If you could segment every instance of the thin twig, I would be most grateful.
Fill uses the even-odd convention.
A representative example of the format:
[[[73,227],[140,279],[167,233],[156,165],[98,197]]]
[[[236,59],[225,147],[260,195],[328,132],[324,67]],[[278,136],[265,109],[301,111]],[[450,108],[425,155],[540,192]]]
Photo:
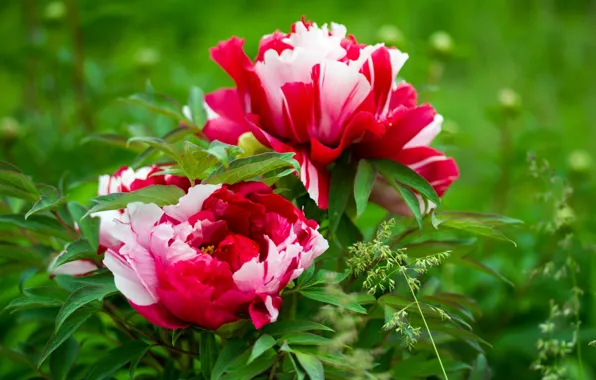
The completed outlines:
[[[60,224],[66,229],[69,234],[73,239],[77,239],[79,238],[79,234],[74,230],[71,227],[58,213],[57,211],[53,210],[52,209],[52,213]]]

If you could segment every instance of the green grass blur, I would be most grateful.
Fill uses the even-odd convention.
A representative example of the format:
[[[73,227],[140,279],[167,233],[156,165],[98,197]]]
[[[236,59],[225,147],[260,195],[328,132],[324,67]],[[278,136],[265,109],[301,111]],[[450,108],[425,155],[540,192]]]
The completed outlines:
[[[148,78],[156,91],[166,93],[184,103],[192,84],[209,91],[232,84],[223,71],[210,60],[208,48],[233,35],[245,37],[248,54],[254,55],[260,37],[277,29],[285,30],[303,15],[320,24],[333,21],[344,24],[363,43],[388,42],[411,55],[400,76],[418,87],[422,100],[430,101],[445,118],[444,132],[435,144],[457,159],[462,176],[445,197],[444,209],[501,213],[527,222],[525,230],[510,233],[519,247],[487,241],[474,255],[513,281],[515,288],[490,276],[446,268],[439,278],[453,289],[477,299],[482,313],[474,330],[494,347],[486,351],[495,379],[534,379],[540,376],[528,368],[537,355],[535,344],[541,333],[538,325],[548,317],[550,298],[562,303],[572,295],[570,281],[532,275],[533,269],[550,261],[561,267],[569,250],[581,267],[577,286],[585,291],[581,301],[581,340],[585,379],[596,379],[596,348],[587,346],[588,341],[596,339],[596,304],[593,297],[596,286],[596,220],[593,207],[596,200],[595,166],[596,134],[596,2],[587,0],[455,0],[451,1],[261,0],[217,1],[167,0],[114,0],[88,1],[2,0],[0,4],[0,159],[13,162],[39,182],[56,184],[64,172],[77,179],[90,179],[130,162],[134,155],[126,150],[91,142],[81,145],[82,138],[95,132],[110,132],[128,135],[162,135],[175,126],[173,122],[117,102],[117,98],[143,91]],[[575,189],[569,200],[575,221],[564,230],[553,234],[535,231],[538,224],[558,217],[557,202],[537,200],[537,193],[557,195],[556,185],[530,176],[529,153],[548,161],[553,172]],[[12,277],[0,278],[0,308],[18,293],[17,280]],[[0,344],[18,343],[18,332],[0,329]],[[559,247],[566,234],[573,234],[573,244],[566,250]],[[11,326],[11,316],[0,315],[0,325]],[[94,187],[89,185],[78,197],[93,196]],[[568,356],[570,368],[577,367],[577,354]],[[570,339],[571,330],[562,326],[561,338]]]

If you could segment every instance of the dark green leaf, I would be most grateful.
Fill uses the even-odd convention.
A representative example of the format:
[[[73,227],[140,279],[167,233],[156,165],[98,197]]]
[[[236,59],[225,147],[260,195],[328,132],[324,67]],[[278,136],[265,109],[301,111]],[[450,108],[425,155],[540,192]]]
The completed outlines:
[[[490,380],[492,377],[491,371],[488,365],[486,358],[483,354],[478,354],[478,355],[471,370],[469,375],[468,380]]]
[[[351,269],[346,270],[346,271],[341,273],[322,269],[322,270],[317,271],[313,278],[309,281],[305,282],[305,287],[309,286],[308,287],[321,284],[337,284],[341,282],[353,273]]]
[[[299,164],[293,159],[294,153],[281,153],[269,152],[244,158],[236,159],[229,163],[229,168],[221,167],[212,172],[211,175],[203,182],[209,184],[231,184],[252,179],[277,169],[288,167],[292,167],[299,172]]]
[[[297,286],[300,288],[304,285],[308,284],[312,278],[315,272],[315,266],[313,262],[313,265],[312,265],[308,268],[298,277],[297,282]]]
[[[3,261],[15,262],[19,262],[34,265],[40,265],[42,261],[42,257],[39,253],[34,247],[0,243],[0,258]]]
[[[67,232],[54,218],[42,215],[34,215],[26,219],[20,214],[13,214],[11,215],[0,215],[0,224],[7,224],[19,227],[36,232],[40,234],[56,237],[65,240],[71,239],[70,235]]]
[[[54,210],[58,208],[66,202],[66,198],[61,196],[60,192],[55,188],[51,186],[47,185],[38,185],[38,189],[40,194],[40,198],[33,206],[25,215],[26,220],[29,216],[39,212],[48,211]]]
[[[366,309],[364,308],[355,301],[351,295],[343,294],[332,294],[328,292],[325,288],[308,288],[300,291],[301,294],[307,298],[320,302],[328,304],[336,305],[355,312],[363,314],[366,314]]]
[[[79,348],[75,338],[70,337],[59,347],[52,353],[49,360],[50,368],[53,380],[66,380],[69,372],[76,360]]]
[[[329,193],[329,203],[328,207],[329,223],[329,231],[334,234],[338,227],[345,210],[347,204],[350,197],[350,190],[353,186],[354,178],[354,174],[352,169],[346,166],[341,165],[337,165],[333,170],[331,174],[331,179]]]
[[[211,372],[210,380],[217,380],[221,378],[223,374],[234,362],[238,357],[245,349],[245,345],[243,341],[237,340],[228,340],[219,355],[215,363]]]
[[[201,88],[195,87],[191,87],[188,103],[188,106],[190,110],[191,117],[193,122],[197,127],[202,128],[205,124],[207,120],[207,116],[206,111],[204,107],[204,93]]]
[[[91,246],[87,240],[81,239],[70,243],[65,247],[65,251],[57,258],[53,265],[52,270],[68,262],[84,259],[95,259],[98,257],[97,252]]]
[[[349,216],[345,212],[340,219],[338,228],[335,232],[337,239],[343,248],[347,249],[357,242],[364,240],[362,233]]]
[[[268,350],[274,347],[276,340],[272,336],[267,334],[263,334],[262,336],[258,338],[253,347],[249,358],[247,364],[249,364],[257,358]]]
[[[160,207],[168,205],[177,204],[180,198],[185,195],[184,191],[177,186],[169,185],[153,185],[128,193],[115,193],[94,198],[95,205],[89,210],[85,216],[89,214],[101,211],[120,209],[126,208],[128,204],[133,202],[154,203]]]
[[[39,197],[39,193],[34,183],[24,174],[11,170],[0,170],[0,195],[5,195],[22,199],[35,202]]]
[[[94,364],[91,368],[85,380],[97,380],[106,379],[126,364],[144,355],[148,351],[149,347],[147,343],[140,341],[131,341],[111,350]]]
[[[89,212],[86,207],[78,203],[74,202],[69,202],[67,206],[70,213],[74,221],[77,223],[82,235],[86,238],[89,244],[90,244],[94,251],[97,251],[99,246],[99,232],[100,218],[85,218]]]
[[[209,379],[213,370],[218,354],[218,349],[214,334],[211,332],[202,332],[199,337],[199,347],[201,367],[201,371],[205,379]]]
[[[61,287],[71,292],[76,290],[85,286],[96,286],[105,288],[109,288],[114,286],[114,278],[112,273],[106,270],[105,271],[93,275],[85,276],[59,275],[55,276],[54,281]]]
[[[26,308],[49,307],[54,307],[62,305],[68,294],[61,289],[54,287],[36,287],[23,290],[23,296],[12,300],[6,307],[6,309],[21,309]]]
[[[457,264],[461,264],[480,271],[485,273],[502,281],[513,287],[515,286],[511,281],[501,274],[495,270],[491,268],[480,262],[468,257],[461,257],[453,263]]]
[[[229,371],[227,375],[222,378],[225,380],[245,380],[254,379],[256,376],[270,368],[276,360],[276,353],[274,349],[269,349],[249,364],[240,366],[233,369]]]
[[[36,371],[37,367],[33,361],[29,357],[23,353],[4,347],[0,346],[0,357],[10,360],[12,362],[21,363],[29,367],[31,370]]]
[[[377,173],[375,168],[369,161],[362,159],[358,163],[354,184],[354,196],[356,204],[357,216],[360,216],[364,211],[366,207],[375,182]]]
[[[19,277],[19,289],[20,293],[23,293],[23,289],[27,281],[33,277],[38,272],[40,268],[36,266],[34,267],[30,267],[22,271]]]
[[[84,286],[74,291],[65,302],[59,312],[56,318],[56,324],[55,329],[58,331],[67,318],[75,311],[95,300],[100,301],[107,296],[117,292],[115,284],[93,285]]]
[[[409,188],[402,186],[397,183],[395,187],[398,191],[400,195],[414,216],[419,226],[419,229],[422,230],[422,223],[423,225],[422,214],[420,208],[420,204],[419,200],[415,194]],[[395,183],[391,178],[389,181]]]
[[[288,334],[283,336],[278,339],[278,344],[285,343],[289,345],[318,345],[330,343],[330,339],[315,334],[302,332],[303,333],[296,333]]]
[[[47,343],[38,361],[38,366],[41,366],[48,356],[53,352],[67,339],[88,319],[92,316],[95,311],[94,309],[85,307],[78,310],[69,317],[57,332],[53,334]]]
[[[440,204],[440,199],[431,185],[421,176],[409,167],[395,161],[386,159],[374,160],[372,161],[374,165],[385,178],[392,178],[397,182],[411,188],[422,196],[428,199],[438,205]]]
[[[294,351],[294,354],[310,378],[312,380],[324,380],[325,378],[324,369],[321,361],[314,356],[296,351]]]
[[[333,332],[333,329],[321,324],[315,322],[304,320],[289,320],[287,321],[279,321],[265,326],[262,331],[269,334],[274,336],[306,331],[320,330],[325,331],[329,331]]]

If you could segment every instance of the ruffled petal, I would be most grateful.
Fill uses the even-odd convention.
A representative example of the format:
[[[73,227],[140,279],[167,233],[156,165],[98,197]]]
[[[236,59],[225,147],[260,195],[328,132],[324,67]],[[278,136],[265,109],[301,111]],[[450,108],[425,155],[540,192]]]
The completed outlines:
[[[205,104],[209,107],[208,120],[202,132],[211,140],[218,140],[225,143],[234,145],[238,144],[239,137],[244,133],[249,131],[246,120],[246,116],[237,91],[236,89],[221,89],[205,96]]]

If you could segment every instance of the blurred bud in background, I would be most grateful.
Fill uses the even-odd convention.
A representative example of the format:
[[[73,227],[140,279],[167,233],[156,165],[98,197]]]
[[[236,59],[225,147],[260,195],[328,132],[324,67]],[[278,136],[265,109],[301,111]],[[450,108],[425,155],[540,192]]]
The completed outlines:
[[[160,56],[159,52],[155,49],[148,47],[138,50],[135,56],[135,60],[138,66],[142,68],[150,68],[158,64],[160,60]]]
[[[238,145],[244,152],[244,156],[249,156],[266,152],[271,150],[261,144],[251,132],[244,132],[238,139]]]
[[[498,102],[501,107],[507,110],[515,111],[519,109],[521,105],[521,97],[517,92],[510,88],[502,88],[498,94]]]
[[[21,131],[21,127],[18,121],[11,117],[3,117],[0,121],[0,140],[9,141],[13,140],[19,137]]]
[[[582,149],[578,149],[571,152],[568,157],[568,163],[570,168],[575,172],[585,172],[589,171],[592,167],[593,159],[589,152]]]
[[[65,17],[67,10],[66,6],[63,2],[59,1],[53,1],[48,3],[44,9],[43,14],[43,18],[48,22],[52,23],[56,23],[60,21]]]
[[[399,48],[403,48],[405,44],[405,38],[401,30],[394,25],[388,24],[380,26],[377,32],[377,38],[381,41],[388,45],[395,46]]]
[[[447,32],[443,31],[436,31],[430,36],[429,41],[432,52],[439,55],[446,56],[450,55],[452,53],[454,44],[451,36]]]

